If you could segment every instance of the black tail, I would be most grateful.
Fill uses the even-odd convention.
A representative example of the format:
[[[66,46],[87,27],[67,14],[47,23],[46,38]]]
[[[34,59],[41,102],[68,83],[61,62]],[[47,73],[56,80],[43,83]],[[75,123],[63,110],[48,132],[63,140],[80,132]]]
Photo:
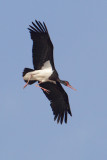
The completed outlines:
[[[32,69],[28,68],[24,68],[24,70],[22,74],[23,78],[25,75],[26,74],[29,72],[35,71]],[[30,80],[28,84],[32,84],[36,82],[37,81],[31,80]],[[27,81],[25,79],[24,81],[27,83]]]

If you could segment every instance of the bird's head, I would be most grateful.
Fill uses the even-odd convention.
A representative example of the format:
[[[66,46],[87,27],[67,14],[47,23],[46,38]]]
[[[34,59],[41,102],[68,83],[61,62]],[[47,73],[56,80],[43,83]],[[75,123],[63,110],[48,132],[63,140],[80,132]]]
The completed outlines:
[[[71,86],[68,81],[62,80],[59,81],[59,82],[68,87],[76,91],[76,89]]]

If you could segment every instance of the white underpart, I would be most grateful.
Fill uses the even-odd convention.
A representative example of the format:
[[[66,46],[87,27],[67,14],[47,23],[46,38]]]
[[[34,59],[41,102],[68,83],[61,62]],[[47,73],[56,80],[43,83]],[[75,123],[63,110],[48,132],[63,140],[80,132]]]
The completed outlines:
[[[42,82],[51,81],[47,79],[50,77],[53,72],[52,67],[49,60],[47,61],[46,61],[41,69],[42,70],[37,70],[30,72],[29,72],[22,78],[27,81],[30,79],[30,80],[34,80]]]

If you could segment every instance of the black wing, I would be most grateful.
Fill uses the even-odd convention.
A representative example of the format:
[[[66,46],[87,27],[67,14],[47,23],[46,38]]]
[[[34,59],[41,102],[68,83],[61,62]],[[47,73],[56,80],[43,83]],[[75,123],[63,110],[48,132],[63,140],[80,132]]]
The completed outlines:
[[[34,69],[37,70],[41,69],[41,68],[46,61],[50,60],[50,62],[52,66],[53,69],[55,69],[54,65],[53,56],[53,45],[50,39],[47,28],[44,22],[43,21],[43,25],[40,21],[37,21],[35,20],[36,23],[33,23],[32,21],[32,25],[33,26],[29,25],[30,27],[28,28],[30,32],[31,36],[31,38],[33,41],[33,46],[32,50],[33,54],[33,61]]]
[[[43,91],[46,96],[50,101],[50,104],[52,108],[54,116],[54,120],[58,119],[57,120],[57,123],[59,123],[59,120],[62,125],[63,121],[64,118],[66,124],[67,122],[67,113],[69,113],[72,117],[72,114],[70,108],[68,97],[67,93],[64,90],[59,82],[56,82],[56,84],[49,82],[44,82],[46,83],[41,83],[40,86],[44,88],[49,90],[50,91],[49,94]]]

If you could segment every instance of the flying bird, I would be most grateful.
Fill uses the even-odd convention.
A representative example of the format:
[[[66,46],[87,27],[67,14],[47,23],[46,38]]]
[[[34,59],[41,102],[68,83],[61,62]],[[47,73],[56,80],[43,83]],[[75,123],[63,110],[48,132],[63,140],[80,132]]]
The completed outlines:
[[[30,24],[28,29],[30,33],[31,38],[33,41],[32,55],[33,59],[33,63],[34,69],[26,68],[24,69],[23,74],[23,78],[26,83],[24,86],[24,89],[28,84],[30,85],[36,82],[38,82],[39,83],[35,85],[40,88],[41,88],[44,93],[49,100],[54,116],[54,120],[57,120],[57,123],[63,123],[63,119],[67,124],[67,113],[68,115],[68,112],[71,117],[72,115],[67,94],[61,85],[62,84],[66,86],[72,88],[70,89],[77,90],[70,85],[68,81],[62,80],[60,80],[57,70],[55,68],[53,56],[53,45],[51,40],[46,26],[44,22],[42,23],[39,21],[35,20],[35,24],[33,21],[31,26]]]

